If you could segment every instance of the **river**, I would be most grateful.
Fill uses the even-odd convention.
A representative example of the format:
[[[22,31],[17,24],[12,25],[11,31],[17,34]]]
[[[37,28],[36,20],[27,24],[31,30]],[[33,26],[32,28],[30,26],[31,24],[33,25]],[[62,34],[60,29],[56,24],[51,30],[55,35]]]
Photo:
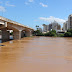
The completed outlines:
[[[0,46],[0,72],[72,72],[72,38],[67,38],[51,37],[25,37],[27,38],[23,38],[20,40],[14,40],[2,43],[0,44],[2,45],[6,45],[4,46]]]

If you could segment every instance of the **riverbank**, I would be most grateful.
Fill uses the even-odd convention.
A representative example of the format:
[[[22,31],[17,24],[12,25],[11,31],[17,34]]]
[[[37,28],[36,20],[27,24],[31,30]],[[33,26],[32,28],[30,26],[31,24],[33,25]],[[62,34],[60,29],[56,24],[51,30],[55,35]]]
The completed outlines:
[[[43,36],[56,37],[72,37],[72,29],[68,29],[70,30],[66,30],[68,31],[62,34],[58,34],[55,30],[50,31],[46,33],[43,33],[38,30],[37,29],[34,33],[35,36]]]

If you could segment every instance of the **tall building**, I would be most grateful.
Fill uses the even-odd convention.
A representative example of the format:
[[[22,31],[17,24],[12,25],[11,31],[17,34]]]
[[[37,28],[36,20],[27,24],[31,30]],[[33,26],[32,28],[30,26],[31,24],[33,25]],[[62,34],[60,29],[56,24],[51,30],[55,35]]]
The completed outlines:
[[[43,24],[43,32],[47,32],[52,30],[52,29],[57,31],[60,30],[61,30],[61,26],[55,21],[50,24],[48,25]]]
[[[49,30],[49,25],[43,24],[43,32],[48,32]]]
[[[61,26],[55,21],[50,24],[49,25],[49,30],[50,32],[52,28],[54,30],[58,31],[56,30],[61,30]]]
[[[72,29],[72,13],[70,16],[69,14],[68,20],[68,24],[67,29]]]
[[[68,29],[72,29],[72,13],[70,16],[69,14],[68,21],[64,22],[63,27],[63,31],[67,31]]]
[[[67,21],[63,23],[63,31],[67,31],[68,29],[68,21]]]
[[[49,24],[49,31],[53,30],[52,29],[52,24]]]

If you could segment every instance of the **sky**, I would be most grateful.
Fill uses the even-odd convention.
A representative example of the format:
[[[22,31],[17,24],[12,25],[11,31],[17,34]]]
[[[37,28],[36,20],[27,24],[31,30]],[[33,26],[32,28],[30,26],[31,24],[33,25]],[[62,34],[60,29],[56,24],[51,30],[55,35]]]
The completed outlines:
[[[2,16],[12,20],[20,23],[30,27],[36,29],[36,25],[39,25],[42,29],[42,24],[47,24],[47,25],[54,21],[54,20],[58,22],[62,27],[63,25],[63,23],[67,20],[69,15],[72,14],[72,0],[0,0],[0,16]]]

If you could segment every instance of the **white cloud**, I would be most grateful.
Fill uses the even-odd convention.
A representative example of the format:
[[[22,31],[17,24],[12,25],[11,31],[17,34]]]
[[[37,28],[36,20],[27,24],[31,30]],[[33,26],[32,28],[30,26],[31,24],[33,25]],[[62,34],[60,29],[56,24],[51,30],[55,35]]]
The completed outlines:
[[[10,6],[15,7],[15,5],[9,4],[9,1],[7,1],[6,4],[6,6]]]
[[[29,2],[33,2],[35,0],[29,0]]]
[[[50,22],[50,23],[54,21],[58,22],[59,24],[63,24],[66,20],[58,18],[51,16],[49,18],[41,17],[38,19],[45,21]]]
[[[28,5],[30,3],[26,2],[25,1],[25,5]]]
[[[48,7],[49,6],[42,3],[39,4],[44,7]]]
[[[6,11],[5,7],[1,6],[0,7],[0,12],[5,12]]]
[[[27,0],[29,1],[25,2],[25,5],[29,5],[29,4],[34,2],[34,0]]]

